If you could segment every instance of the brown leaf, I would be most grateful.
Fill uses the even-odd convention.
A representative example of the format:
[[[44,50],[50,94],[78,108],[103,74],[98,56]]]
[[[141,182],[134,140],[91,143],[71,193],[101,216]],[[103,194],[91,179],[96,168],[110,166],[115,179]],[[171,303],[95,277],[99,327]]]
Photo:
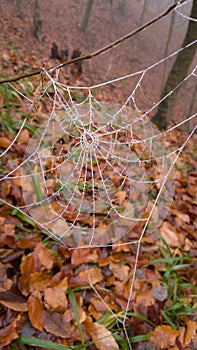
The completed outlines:
[[[126,281],[128,278],[129,271],[129,267],[120,263],[118,264],[114,263],[110,263],[109,267],[112,272],[113,273],[115,277],[121,281]]]
[[[2,292],[6,291],[10,289],[12,285],[12,281],[7,277],[7,272],[6,267],[2,265],[1,267],[0,265],[0,292]]]
[[[136,303],[139,304],[143,304],[145,306],[149,306],[154,304],[155,302],[155,300],[151,292],[151,290],[146,290],[148,291],[142,291],[137,293],[136,299]]]
[[[0,147],[5,149],[9,147],[11,143],[11,142],[8,138],[4,137],[0,137]]]
[[[80,265],[80,264],[89,262],[93,263],[97,263],[98,261],[99,255],[97,250],[96,249],[92,250],[88,249],[90,248],[86,248],[84,249],[80,249],[82,250],[77,249],[73,251],[71,259],[71,263],[74,265]]]
[[[194,321],[190,320],[186,318],[185,317],[186,328],[184,327],[181,328],[180,334],[178,338],[178,339],[183,346],[185,347],[189,346],[189,345],[191,341],[195,337],[197,328],[197,323]]]
[[[101,273],[100,268],[96,267],[95,268],[91,268],[88,270],[83,271],[79,273],[80,274],[74,277],[71,277],[69,283],[70,287],[77,286],[82,286],[92,284],[94,285],[95,284],[102,281],[103,280],[103,276]]]
[[[165,240],[169,246],[178,247],[180,247],[180,242],[179,242],[175,227],[170,224],[169,222],[165,221],[162,225],[160,229],[160,233],[161,235]]]
[[[45,288],[44,291],[44,296],[46,304],[46,308],[49,309],[51,309],[58,312],[65,312],[66,309],[68,304],[66,295],[65,294],[66,291],[68,287],[67,277],[64,278],[64,279],[54,286]]]
[[[28,309],[26,299],[17,291],[8,291],[6,292],[0,293],[0,304],[4,305],[6,307],[16,311],[22,312],[26,312]]]
[[[11,343],[13,340],[18,338],[18,335],[13,325],[8,325],[10,326],[5,327],[0,330],[0,346],[1,348]]]
[[[33,326],[37,329],[41,331],[43,330],[44,315],[43,312],[44,309],[40,292],[35,292],[29,297],[28,301],[28,305],[29,309],[28,312],[29,318]]]
[[[42,244],[41,243],[40,249],[38,253],[38,256],[41,264],[48,269],[52,269],[53,265],[53,258],[48,248],[46,247]]]
[[[72,335],[76,337],[80,340],[79,332],[75,326],[66,321],[65,317],[61,314],[56,312],[48,311],[50,310],[45,310],[44,313],[44,328],[46,331],[55,335],[62,338],[72,338]]]
[[[169,349],[170,346],[174,346],[176,342],[176,340],[180,333],[180,331],[174,330],[169,326],[165,325],[161,325],[161,326],[156,327],[153,332],[149,341],[154,347],[155,345],[156,350],[167,349]]]
[[[119,347],[112,335],[110,331],[103,325],[96,322],[93,323],[91,317],[88,317],[84,323],[86,332],[87,332],[93,341],[95,341],[95,345],[97,349],[102,350],[110,349],[111,350],[117,350],[120,348]]]
[[[30,139],[28,130],[27,129],[23,129],[19,135],[18,138],[18,143],[21,143],[28,144]]]
[[[36,272],[32,274],[31,275],[29,281],[29,290],[30,292],[34,292],[35,290],[39,291],[43,291],[48,283],[50,282],[51,278],[50,274],[46,271],[39,271],[41,272]]]

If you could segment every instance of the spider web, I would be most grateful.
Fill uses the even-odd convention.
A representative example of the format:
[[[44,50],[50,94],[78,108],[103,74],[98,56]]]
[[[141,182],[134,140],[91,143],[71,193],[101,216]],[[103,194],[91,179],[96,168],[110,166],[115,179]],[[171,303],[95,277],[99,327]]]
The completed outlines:
[[[166,98],[172,94],[183,84],[196,75],[196,67],[188,74],[184,81],[161,100],[154,104],[144,112],[139,111],[136,95],[143,94],[143,79],[148,72],[174,56],[185,48],[181,48],[158,62],[137,72],[92,86],[68,86],[61,83],[58,70],[47,70],[42,67],[42,74],[43,84],[39,99],[45,99],[50,107],[50,114],[42,120],[41,124],[29,142],[23,159],[19,165],[13,166],[0,180],[20,179],[24,204],[16,209],[33,219],[43,231],[71,249],[76,249],[112,246],[135,245],[135,261],[131,277],[127,306],[123,315],[117,316],[109,307],[102,297],[99,288],[95,287],[90,275],[89,282],[96,295],[102,300],[106,307],[123,327],[129,348],[132,349],[127,332],[126,321],[132,296],[141,242],[146,232],[150,232],[160,226],[167,215],[173,200],[175,175],[174,166],[180,154],[196,130],[196,126],[190,132],[180,146],[176,143],[172,142],[173,134],[177,129],[196,118],[197,113],[187,117],[181,122],[164,132],[159,132],[149,119],[150,113]],[[96,97],[96,90],[127,79],[136,79],[135,86],[124,103],[120,104],[99,101]],[[25,119],[12,143],[0,156],[3,158],[13,146],[27,123]],[[76,102],[75,97],[78,91],[83,92],[85,97],[82,102]],[[23,92],[12,86],[22,97],[27,98]],[[2,203],[15,207],[1,198]],[[31,105],[35,104],[35,100],[29,99]],[[178,8],[177,13],[185,17]],[[196,40],[187,46],[194,45]]]

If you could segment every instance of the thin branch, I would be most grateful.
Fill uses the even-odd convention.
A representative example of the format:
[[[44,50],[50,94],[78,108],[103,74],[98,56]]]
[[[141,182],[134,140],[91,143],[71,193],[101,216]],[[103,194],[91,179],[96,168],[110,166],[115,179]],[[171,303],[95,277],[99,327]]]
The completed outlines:
[[[122,37],[107,45],[102,48],[91,53],[87,55],[81,56],[62,63],[56,66],[47,69],[47,71],[49,71],[63,67],[79,61],[91,59],[107,51],[112,48],[116,47],[119,44],[127,40],[141,31],[145,29],[151,25],[167,15],[178,5],[179,5],[187,0],[180,0],[172,5],[165,11],[158,16],[149,21],[148,22],[129,33]],[[0,84],[11,82],[14,82],[22,79],[25,78],[37,75],[41,73],[41,69],[40,69],[33,72],[22,75],[8,79],[2,80],[1,79]]]

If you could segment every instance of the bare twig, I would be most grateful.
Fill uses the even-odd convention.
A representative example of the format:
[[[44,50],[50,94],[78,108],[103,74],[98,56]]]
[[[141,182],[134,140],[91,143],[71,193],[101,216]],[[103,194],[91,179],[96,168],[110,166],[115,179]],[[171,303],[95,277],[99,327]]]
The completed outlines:
[[[111,43],[98,50],[95,51],[89,54],[72,59],[68,61],[66,61],[56,66],[47,69],[48,71],[60,68],[71,64],[79,61],[91,59],[101,54],[123,42],[140,32],[167,15],[178,5],[186,1],[187,0],[181,0],[172,5],[165,11],[156,17],[131,32]],[[33,72],[25,74],[15,77],[3,80],[0,81],[0,84],[11,82],[13,82],[26,78],[37,75],[41,73],[41,69],[40,69]]]

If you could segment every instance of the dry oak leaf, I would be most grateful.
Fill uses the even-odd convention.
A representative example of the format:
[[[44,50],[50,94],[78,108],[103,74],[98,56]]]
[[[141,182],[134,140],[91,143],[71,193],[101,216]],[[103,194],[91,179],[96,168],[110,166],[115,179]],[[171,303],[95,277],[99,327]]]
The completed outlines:
[[[181,245],[178,239],[178,235],[177,235],[175,227],[170,224],[169,222],[165,221],[162,225],[160,229],[160,233],[161,235],[165,240],[167,244],[171,247],[176,247],[180,248]]]
[[[46,308],[49,309],[59,312],[65,312],[67,308],[68,302],[65,293],[68,287],[68,284],[67,277],[66,277],[54,286],[50,287],[46,287],[44,290],[44,296]]]
[[[18,143],[21,143],[28,144],[30,139],[29,133],[27,129],[23,129],[19,135],[18,138]]]
[[[85,248],[81,250],[77,249],[72,252],[71,263],[74,265],[79,265],[83,263],[91,262],[92,263],[96,263],[98,262],[99,254],[98,250],[94,249],[95,250],[90,250],[89,248]]]
[[[101,273],[100,268],[96,267],[97,268],[91,268],[87,270],[81,272],[76,276],[70,278],[69,285],[70,287],[77,286],[81,286],[88,285],[92,284],[93,285],[97,283],[102,281],[104,277]]]
[[[180,331],[174,330],[169,326],[167,325],[162,325],[157,327],[156,327],[153,332],[149,341],[151,345],[155,346],[155,349],[158,350],[165,349],[169,349],[170,346],[174,346],[176,342],[176,340],[180,333]]]
[[[13,340],[18,338],[18,335],[13,325],[10,325],[1,329],[0,330],[0,346],[1,348],[4,347],[12,342]]]
[[[28,307],[29,307],[28,311],[28,315],[32,325],[37,329],[41,331],[43,330],[44,315],[43,312],[44,309],[42,301],[41,293],[39,292],[33,292],[35,293],[31,294],[28,300]]]
[[[180,330],[180,334],[178,338],[179,342],[185,347],[189,346],[189,345],[191,341],[195,337],[197,328],[197,323],[194,321],[190,320],[186,318],[185,317],[186,328],[184,327],[183,326]]]
[[[50,281],[51,279],[50,273],[46,271],[39,271],[41,272],[36,272],[31,274],[29,281],[29,289],[30,293],[34,292],[35,290],[39,291],[43,291]]]
[[[116,264],[118,263],[110,263],[109,268],[111,270],[115,277],[121,281],[125,281],[125,283],[128,278],[129,272],[129,267],[120,263]]]
[[[6,267],[1,264],[0,265],[0,292],[2,292],[6,291],[10,289],[12,285],[12,280],[8,279],[7,274],[7,272]]]
[[[152,294],[151,290],[146,290],[148,291],[142,291],[137,293],[136,300],[136,304],[141,304],[147,307],[153,305],[155,303],[155,299]]]
[[[5,291],[7,292],[0,293],[0,304],[1,304],[10,309],[16,311],[22,312],[26,312],[28,309],[27,303],[25,298],[17,291],[18,292],[10,291]]]
[[[54,261],[53,262],[53,258],[48,248],[46,247],[42,244],[41,244],[38,254],[39,260],[42,265],[43,266],[47,269],[52,269]],[[36,252],[36,248],[37,248],[36,246],[35,250]]]
[[[67,321],[66,317],[64,317],[64,315],[57,312],[50,311],[48,310],[44,310],[44,329],[48,332],[62,338],[72,338],[80,340],[80,336],[79,331],[75,325]]]
[[[112,335],[110,331],[103,325],[96,322],[93,322],[91,317],[88,317],[84,323],[85,329],[88,334],[95,343],[96,348],[100,350],[104,350],[108,349],[113,350],[117,350],[120,348],[119,347]]]
[[[8,138],[4,137],[0,137],[0,147],[6,149],[10,146],[11,142]]]

